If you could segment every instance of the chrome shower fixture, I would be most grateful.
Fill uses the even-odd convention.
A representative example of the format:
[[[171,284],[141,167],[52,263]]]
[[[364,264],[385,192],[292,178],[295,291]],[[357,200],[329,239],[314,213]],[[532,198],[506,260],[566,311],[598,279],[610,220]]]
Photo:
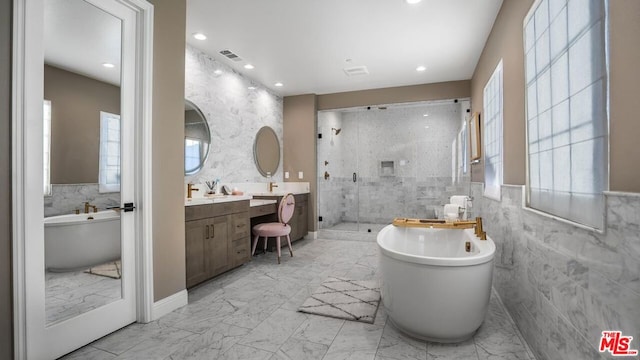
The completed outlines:
[[[341,128],[335,129],[337,128],[333,128],[330,130],[334,131],[335,135],[337,135],[341,132]]]

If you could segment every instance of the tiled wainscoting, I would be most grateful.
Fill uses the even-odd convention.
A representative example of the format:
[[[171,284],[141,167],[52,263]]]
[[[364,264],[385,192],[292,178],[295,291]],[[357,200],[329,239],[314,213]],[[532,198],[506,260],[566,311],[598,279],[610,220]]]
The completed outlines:
[[[640,194],[610,193],[606,194],[606,228],[604,234],[579,228],[523,208],[523,186],[502,186],[502,201],[495,201],[482,196],[482,184],[472,183],[472,194],[475,199],[475,212],[483,217],[483,223],[488,234],[496,243],[497,249],[493,284],[538,359],[598,359],[602,357],[597,348],[603,330],[619,330],[633,337],[632,348],[640,348]]]
[[[443,205],[449,202],[449,197],[453,195],[468,194],[469,178],[465,178],[457,184],[453,184],[452,177],[436,177],[424,179],[419,181],[414,177],[392,177],[360,178],[357,184],[353,182],[352,178],[337,177],[326,180],[320,177],[317,181],[321,184],[319,194],[320,215],[324,218],[320,225],[321,229],[330,228],[342,222],[359,222],[378,224],[389,224],[394,218],[399,216],[425,218],[432,218],[436,215],[433,210],[440,210],[440,218]]]
[[[77,209],[83,212],[83,207],[85,202],[89,202],[93,205],[97,206],[100,211],[106,208],[120,205],[120,192],[100,193],[98,184],[53,184],[51,196],[44,196],[44,217],[67,214],[71,214]]]

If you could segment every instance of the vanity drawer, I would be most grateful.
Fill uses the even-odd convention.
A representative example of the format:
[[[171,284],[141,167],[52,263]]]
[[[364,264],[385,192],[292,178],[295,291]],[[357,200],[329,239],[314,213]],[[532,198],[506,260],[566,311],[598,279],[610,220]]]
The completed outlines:
[[[250,220],[248,211],[241,213],[229,215],[229,236],[231,240],[242,239],[247,240],[250,234]]]
[[[231,266],[234,267],[244,264],[250,260],[250,246],[249,239],[246,238],[242,239],[234,240],[231,245],[230,249],[231,255],[230,253]]]
[[[249,210],[249,200],[241,200],[239,201],[232,201],[220,203],[207,204],[188,206],[185,207],[185,221],[190,221],[214,217],[215,216],[221,216],[230,214],[248,212]]]
[[[259,206],[255,206],[250,208],[250,217],[252,218],[276,213],[276,205],[275,203],[273,204],[268,204]]]

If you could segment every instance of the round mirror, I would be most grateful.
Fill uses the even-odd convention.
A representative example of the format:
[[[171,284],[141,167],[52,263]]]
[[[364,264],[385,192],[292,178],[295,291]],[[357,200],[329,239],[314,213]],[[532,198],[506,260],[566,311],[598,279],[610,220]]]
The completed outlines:
[[[257,132],[254,144],[254,158],[258,171],[264,176],[269,176],[274,174],[278,167],[280,159],[280,145],[276,132],[270,127],[264,126]]]
[[[208,156],[211,139],[210,130],[206,118],[198,107],[190,101],[185,100],[185,175],[192,175],[201,170]]]

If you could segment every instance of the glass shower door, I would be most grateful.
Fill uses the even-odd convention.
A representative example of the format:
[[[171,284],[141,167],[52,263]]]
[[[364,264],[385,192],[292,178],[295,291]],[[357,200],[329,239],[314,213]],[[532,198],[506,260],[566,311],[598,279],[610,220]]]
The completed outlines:
[[[318,112],[318,133],[323,135],[317,140],[318,172],[318,199],[320,222],[319,220],[319,230],[352,231],[358,231],[359,209],[358,205],[359,199],[357,166],[358,156],[358,125],[354,118],[354,112],[337,110]]]

